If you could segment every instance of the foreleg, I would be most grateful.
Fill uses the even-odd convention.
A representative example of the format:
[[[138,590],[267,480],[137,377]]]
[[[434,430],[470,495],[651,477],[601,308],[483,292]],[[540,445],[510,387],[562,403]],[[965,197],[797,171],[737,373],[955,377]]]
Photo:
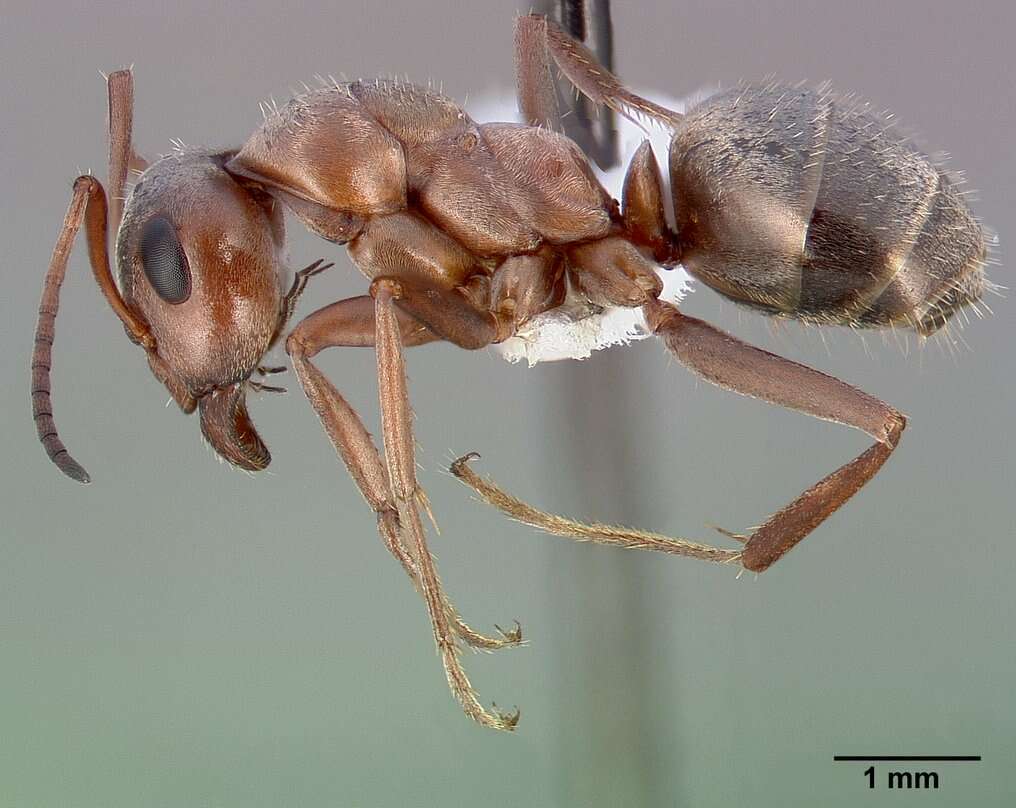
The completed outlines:
[[[299,324],[287,340],[287,350],[293,362],[294,370],[334,447],[346,465],[355,483],[377,516],[379,533],[386,547],[400,563],[416,587],[422,591],[416,560],[403,543],[397,508],[392,500],[387,472],[372,438],[356,412],[312,362],[311,358],[327,347],[374,347],[375,340],[374,302],[368,295],[334,303],[312,314]],[[521,628],[503,632],[501,638],[488,637],[470,628],[447,603],[451,623],[457,634],[471,646],[491,650],[522,643]],[[416,319],[399,311],[395,316],[403,343],[412,346],[434,341],[438,338]]]
[[[487,710],[481,705],[461,663],[446,605],[447,601],[428,547],[419,511],[422,493],[415,475],[415,450],[398,315],[395,300],[401,300],[403,307],[413,308],[413,294],[395,278],[376,278],[370,290],[375,299],[378,373],[385,452],[391,488],[401,525],[411,539],[418,567],[419,578],[430,615],[435,639],[452,692],[468,715],[482,725],[501,730],[513,730],[518,720],[518,710],[510,714]]]

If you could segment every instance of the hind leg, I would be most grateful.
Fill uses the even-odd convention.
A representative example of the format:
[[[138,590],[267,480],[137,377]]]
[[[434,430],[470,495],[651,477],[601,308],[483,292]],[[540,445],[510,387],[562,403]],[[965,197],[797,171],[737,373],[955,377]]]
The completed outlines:
[[[749,345],[697,319],[684,316],[673,306],[654,300],[644,308],[652,330],[663,339],[669,351],[685,365],[709,382],[741,394],[754,397],[820,418],[860,429],[873,437],[876,442],[856,458],[825,477],[771,517],[747,538],[741,560],[746,569],[762,572],[796,545],[855,494],[877,473],[896,447],[906,424],[904,416],[892,407],[833,377]]]
[[[649,325],[683,364],[709,382],[741,394],[755,397],[820,418],[859,428],[877,440],[865,452],[813,485],[746,537],[720,531],[745,543],[742,551],[730,551],[652,533],[601,524],[589,524],[540,511],[475,474],[467,464],[474,454],[455,461],[450,471],[477,492],[486,501],[514,519],[554,534],[584,541],[638,549],[648,549],[723,563],[736,562],[757,573],[766,569],[795,546],[856,493],[877,473],[896,447],[906,424],[904,416],[892,407],[835,378],[744,343],[702,321],[682,315],[675,306],[654,300],[644,306]]]

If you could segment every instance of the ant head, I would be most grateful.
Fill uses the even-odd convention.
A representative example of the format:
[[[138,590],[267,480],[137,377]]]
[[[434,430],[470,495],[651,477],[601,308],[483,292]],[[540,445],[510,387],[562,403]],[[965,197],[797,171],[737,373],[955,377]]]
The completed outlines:
[[[131,339],[145,349],[150,367],[185,413],[199,409],[202,432],[218,453],[232,464],[252,471],[266,468],[271,458],[248,416],[245,400],[248,378],[284,326],[287,314],[282,293],[284,233],[282,211],[256,184],[234,178],[223,167],[233,154],[181,150],[144,170],[121,213],[121,200],[129,165],[144,166],[132,147],[133,78],[129,70],[120,70],[108,76],[111,206],[101,182],[89,175],[79,177],[46,277],[35,338],[32,362],[33,415],[40,440],[54,463],[71,478],[84,483],[91,481],[85,469],[73,459],[60,439],[53,416],[50,374],[60,289],[75,236],[85,226],[91,266],[98,286]],[[114,282],[107,250],[108,215],[117,229],[116,259],[120,285]]]
[[[251,424],[244,402],[247,380],[272,343],[282,317],[282,293],[284,229],[281,211],[262,191],[242,186],[222,168],[229,155],[183,151],[158,161],[142,174],[126,202],[116,244],[116,260],[123,303],[147,325],[152,345],[145,345],[153,371],[185,412],[199,408],[202,432],[221,456],[244,469],[259,470],[268,465],[271,457]]]
[[[51,395],[51,361],[60,290],[74,239],[83,226],[86,232],[91,266],[98,285],[132,341],[145,349],[151,370],[186,414],[199,409],[202,433],[221,457],[251,472],[267,467],[271,457],[251,422],[244,402],[247,388],[275,389],[248,380],[267,351],[280,335],[306,278],[328,266],[319,261],[302,270],[284,295],[284,219],[276,197],[287,198],[282,190],[256,176],[226,169],[237,153],[180,149],[145,169],[124,204],[123,199],[128,168],[148,165],[133,149],[133,77],[130,70],[118,70],[107,77],[109,108],[109,206],[104,186],[92,175],[79,176],[47,273],[37,323],[32,362],[33,415],[39,438],[54,464],[71,478],[87,484],[91,478],[61,442],[55,423]],[[335,240],[349,240],[362,223],[360,217],[337,215],[324,222]],[[113,280],[108,253],[109,218],[116,232],[116,266],[119,282]]]

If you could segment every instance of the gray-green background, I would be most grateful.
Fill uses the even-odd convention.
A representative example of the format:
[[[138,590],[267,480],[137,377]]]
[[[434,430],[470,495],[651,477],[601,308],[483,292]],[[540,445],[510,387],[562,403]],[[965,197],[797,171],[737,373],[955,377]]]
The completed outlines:
[[[62,435],[96,481],[82,488],[59,476],[36,443],[29,412],[28,359],[42,276],[78,170],[105,171],[105,96],[98,70],[134,62],[137,80],[136,140],[143,154],[167,151],[169,137],[213,145],[237,144],[261,121],[256,103],[318,73],[434,78],[456,99],[510,86],[512,5],[507,3],[149,3],[35,6],[3,0],[0,7],[3,210],[3,524],[0,536],[0,806],[469,806],[1012,805],[1016,722],[1013,568],[1013,300],[990,300],[996,315],[965,330],[955,357],[935,343],[905,354],[892,340],[794,328],[777,329],[699,289],[685,307],[751,341],[843,377],[899,407],[912,418],[901,449],[870,487],[770,572],[758,578],[690,561],[576,545],[512,524],[480,506],[443,469],[448,457],[474,448],[485,454],[480,468],[536,502],[577,515],[626,522],[712,541],[707,521],[738,530],[755,523],[865,445],[863,435],[721,392],[698,382],[650,342],[576,363],[527,369],[442,346],[414,350],[409,358],[423,476],[444,532],[433,540],[443,579],[465,615],[482,627],[519,617],[529,647],[466,660],[484,699],[523,708],[514,737],[485,732],[464,719],[448,695],[422,604],[374,534],[373,522],[299,392],[256,400],[251,410],[275,457],[270,473],[251,478],[219,464],[200,441],[197,423],[174,410],[94,288],[80,247],[68,273],[55,353],[55,402]],[[1016,240],[1013,9],[1009,3],[668,3],[620,5],[615,11],[617,67],[631,85],[681,94],[742,77],[829,79],[895,111],[934,148],[948,149],[981,194],[975,210],[1001,234],[1003,266],[992,277],[1011,287],[1007,245]],[[940,765],[937,794],[869,792],[860,764],[832,764],[834,754],[984,754],[983,764]],[[337,257],[337,268],[313,284],[300,312],[365,288],[343,256],[291,225],[293,264]],[[370,350],[325,356],[322,365],[375,425],[376,387]]]

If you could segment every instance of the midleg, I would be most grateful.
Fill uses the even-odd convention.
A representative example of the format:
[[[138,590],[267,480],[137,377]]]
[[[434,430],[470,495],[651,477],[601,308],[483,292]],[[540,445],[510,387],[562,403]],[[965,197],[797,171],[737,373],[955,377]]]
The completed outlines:
[[[329,347],[373,347],[375,343],[374,301],[367,295],[333,303],[310,315],[297,326],[287,340],[286,348],[304,391],[318,415],[334,447],[346,465],[355,483],[377,516],[379,533],[386,547],[401,564],[417,588],[422,592],[416,560],[404,543],[397,509],[392,499],[388,475],[373,440],[357,413],[310,360],[320,351]],[[461,620],[450,604],[445,604],[455,631],[466,642],[475,647],[491,650],[521,643],[521,628],[502,633],[502,638],[487,637],[473,630]],[[404,344],[414,346],[437,340],[436,336],[411,316],[397,311],[397,326]]]
[[[600,64],[586,46],[567,34],[555,23],[540,15],[531,14],[517,19],[515,29],[515,56],[517,88],[520,110],[529,125],[554,128],[560,118],[550,65],[552,61],[575,88],[596,104],[601,104],[636,122],[639,115],[645,115],[672,126],[682,119],[681,114],[640,97],[623,86],[611,72]]]
[[[550,95],[543,104],[555,120],[542,124],[567,134],[603,171],[617,166],[620,161],[617,139],[617,125],[614,110],[594,104],[573,91],[573,87],[559,76],[550,82]],[[533,11],[558,23],[564,32],[587,47],[598,64],[609,70],[613,70],[613,32],[609,0],[544,0],[535,5]],[[533,54],[524,50],[531,42],[517,42],[516,60],[520,107],[523,111],[522,99],[527,95],[546,93],[548,89],[540,87],[549,77],[546,53]],[[527,81],[534,88],[530,91],[526,87]],[[530,66],[525,59],[534,59]],[[566,109],[557,109],[560,102]]]

